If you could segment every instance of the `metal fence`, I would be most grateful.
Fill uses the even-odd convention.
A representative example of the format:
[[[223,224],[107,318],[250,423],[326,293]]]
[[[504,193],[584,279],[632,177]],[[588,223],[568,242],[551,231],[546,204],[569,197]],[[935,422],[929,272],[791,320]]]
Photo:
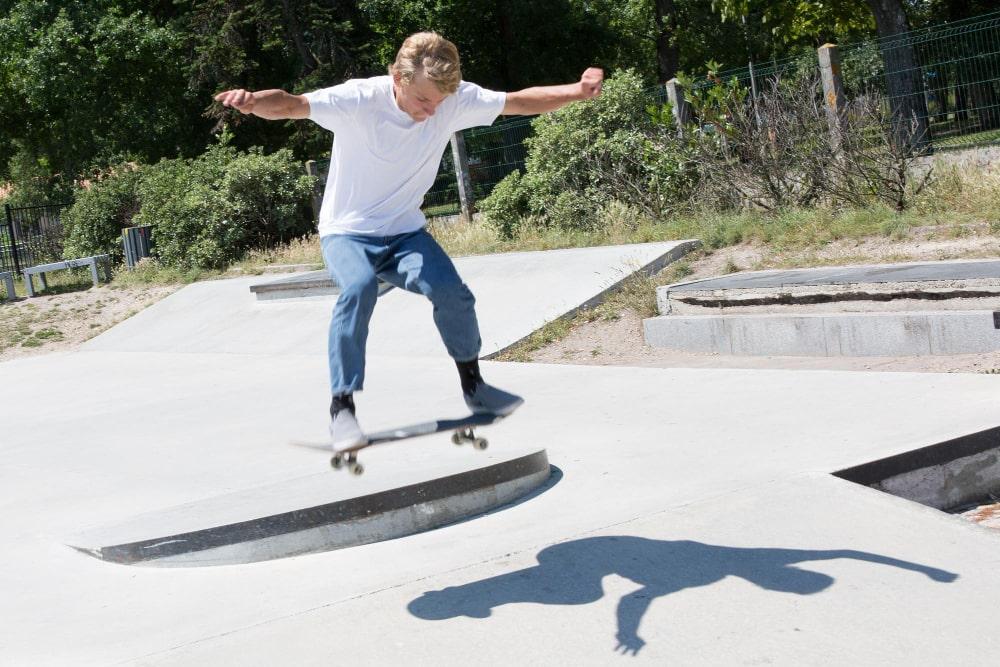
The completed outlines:
[[[960,148],[1000,143],[1000,11],[951,23],[932,26],[892,37],[838,45],[845,92],[848,99],[871,91],[885,96],[889,112],[911,114],[925,137],[936,149]],[[816,54],[807,54],[719,72],[713,78],[703,77],[694,83],[696,89],[736,79],[742,87],[755,94],[776,77],[787,78],[806,74],[819,76]],[[665,101],[663,86],[650,91],[657,100]]]
[[[63,243],[63,229],[60,219],[61,211],[70,204],[60,204],[24,207],[14,207],[4,204],[4,217],[0,225],[0,271],[12,271],[17,275],[25,268],[62,259]]]
[[[885,94],[891,107],[901,106],[912,111],[936,148],[966,147],[1000,142],[1000,12],[915,31],[896,37],[841,46],[841,57],[848,96],[864,89],[876,89]],[[900,93],[893,82],[912,78],[911,92]]]
[[[532,134],[531,117],[515,117],[501,120],[488,127],[474,128],[463,132],[467,152],[474,199],[478,201],[491,193],[496,184],[514,170],[523,170],[527,152],[524,141]],[[429,216],[458,214],[459,210],[459,199],[456,173],[451,150],[446,150],[434,185],[424,199],[424,212]]]

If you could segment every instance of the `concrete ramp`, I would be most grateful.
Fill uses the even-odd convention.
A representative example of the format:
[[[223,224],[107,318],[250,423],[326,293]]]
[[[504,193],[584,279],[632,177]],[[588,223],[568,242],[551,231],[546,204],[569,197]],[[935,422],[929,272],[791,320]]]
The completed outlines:
[[[271,278],[252,277],[192,284],[89,342],[84,349],[124,352],[152,352],[262,354],[326,354],[328,323],[337,296],[259,302],[249,288]],[[523,339],[546,323],[602,300],[614,287],[637,272],[654,272],[698,246],[696,240],[456,258],[458,270],[475,295],[483,343],[482,355],[487,358]],[[425,299],[394,288],[380,298],[373,317],[368,345],[370,356],[447,356],[431,317],[431,304]]]
[[[499,438],[499,455],[455,448],[443,433],[417,445],[402,443],[363,451],[361,458],[370,471],[363,479],[327,470],[326,454],[315,454],[315,474],[269,479],[275,471],[210,497],[175,501],[161,509],[116,514],[109,523],[75,534],[66,543],[105,561],[132,564],[187,566],[245,563],[356,546],[420,532],[486,512],[533,493],[551,477],[545,450],[529,447],[525,439]],[[113,353],[115,366],[124,378],[159,377],[167,367],[193,401],[200,386],[199,411],[221,400],[243,402],[220,411],[233,422],[227,430],[243,432],[243,444],[235,432],[222,439],[191,433],[179,438],[173,457],[188,457],[191,469],[198,465],[198,439],[219,458],[223,447],[245,460],[266,441],[263,432],[245,433],[246,412],[253,411],[258,420],[271,411],[270,423],[283,426],[283,434],[270,437],[271,446],[283,447],[291,439],[321,440],[326,434],[326,351],[329,317],[337,298],[330,283],[314,271],[295,278],[249,277],[192,284],[86,344],[85,362]],[[486,356],[507,348],[550,321],[597,302],[636,272],[653,273],[697,246],[697,242],[689,241],[462,258],[455,261],[462,276],[475,293]],[[368,385],[382,388],[381,406],[375,410],[365,395],[358,396],[359,414],[367,431],[461,413],[447,401],[461,401],[457,378],[433,323],[429,301],[397,289],[382,292],[370,327]],[[259,301],[255,286],[272,282],[297,296]],[[309,396],[291,409],[274,394]],[[164,402],[163,392],[155,392],[149,400]],[[521,394],[526,390],[498,381]],[[386,402],[386,390],[398,397]]]

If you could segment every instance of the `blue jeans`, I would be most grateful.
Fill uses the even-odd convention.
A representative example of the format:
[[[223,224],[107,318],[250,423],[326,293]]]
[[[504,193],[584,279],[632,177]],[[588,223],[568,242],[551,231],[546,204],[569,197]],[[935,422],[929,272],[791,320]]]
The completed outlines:
[[[450,258],[425,229],[410,233],[385,237],[354,235],[329,235],[322,238],[322,252],[328,272],[341,291],[331,319],[328,345],[331,391],[334,396],[363,389],[366,345],[370,321],[376,302],[379,278],[394,286],[426,296],[433,303],[433,318],[449,355],[458,362],[477,359],[482,345],[474,307],[476,299],[459,276]]]

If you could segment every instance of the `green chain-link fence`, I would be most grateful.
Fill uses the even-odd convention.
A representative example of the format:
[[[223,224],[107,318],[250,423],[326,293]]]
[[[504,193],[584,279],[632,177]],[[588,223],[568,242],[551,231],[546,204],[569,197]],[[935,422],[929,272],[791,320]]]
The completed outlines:
[[[892,107],[902,106],[913,113],[935,148],[967,147],[1000,142],[1000,12],[915,31],[896,37],[844,45],[840,49],[847,97],[874,89],[884,94]],[[911,85],[903,92],[890,84],[909,78]]]
[[[502,119],[489,127],[473,128],[464,132],[474,199],[478,201],[491,193],[494,186],[514,170],[523,170],[526,156],[525,139],[531,135],[531,117],[515,117],[508,119]],[[459,212],[459,198],[456,174],[451,149],[444,152],[438,175],[434,185],[424,200],[424,211],[427,216],[452,215]]]
[[[847,99],[875,91],[884,96],[892,112],[907,114],[935,149],[963,148],[1000,142],[1000,11],[947,24],[928,27],[898,36],[839,45],[841,68]],[[765,62],[752,68],[746,67],[717,72],[714,78],[703,77],[694,84],[696,88],[734,79],[747,90],[765,90],[774,77],[786,78],[806,73],[818,75],[818,62],[814,52],[800,56]],[[654,92],[659,100],[666,99],[661,86]]]

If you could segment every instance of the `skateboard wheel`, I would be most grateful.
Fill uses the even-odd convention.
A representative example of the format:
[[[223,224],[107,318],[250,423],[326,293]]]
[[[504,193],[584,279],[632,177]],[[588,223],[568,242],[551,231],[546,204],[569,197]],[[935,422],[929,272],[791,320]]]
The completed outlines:
[[[459,446],[463,444],[463,438],[459,432],[454,432],[451,437],[452,443]]]
[[[353,475],[358,476],[362,475],[364,472],[364,466],[359,463],[355,462],[349,465],[349,470]]]
[[[484,450],[488,448],[488,441],[484,438],[476,438],[473,442],[474,447],[478,450]]]
[[[343,465],[343,459],[341,455],[337,454],[332,457],[330,463],[333,469],[340,469]]]

